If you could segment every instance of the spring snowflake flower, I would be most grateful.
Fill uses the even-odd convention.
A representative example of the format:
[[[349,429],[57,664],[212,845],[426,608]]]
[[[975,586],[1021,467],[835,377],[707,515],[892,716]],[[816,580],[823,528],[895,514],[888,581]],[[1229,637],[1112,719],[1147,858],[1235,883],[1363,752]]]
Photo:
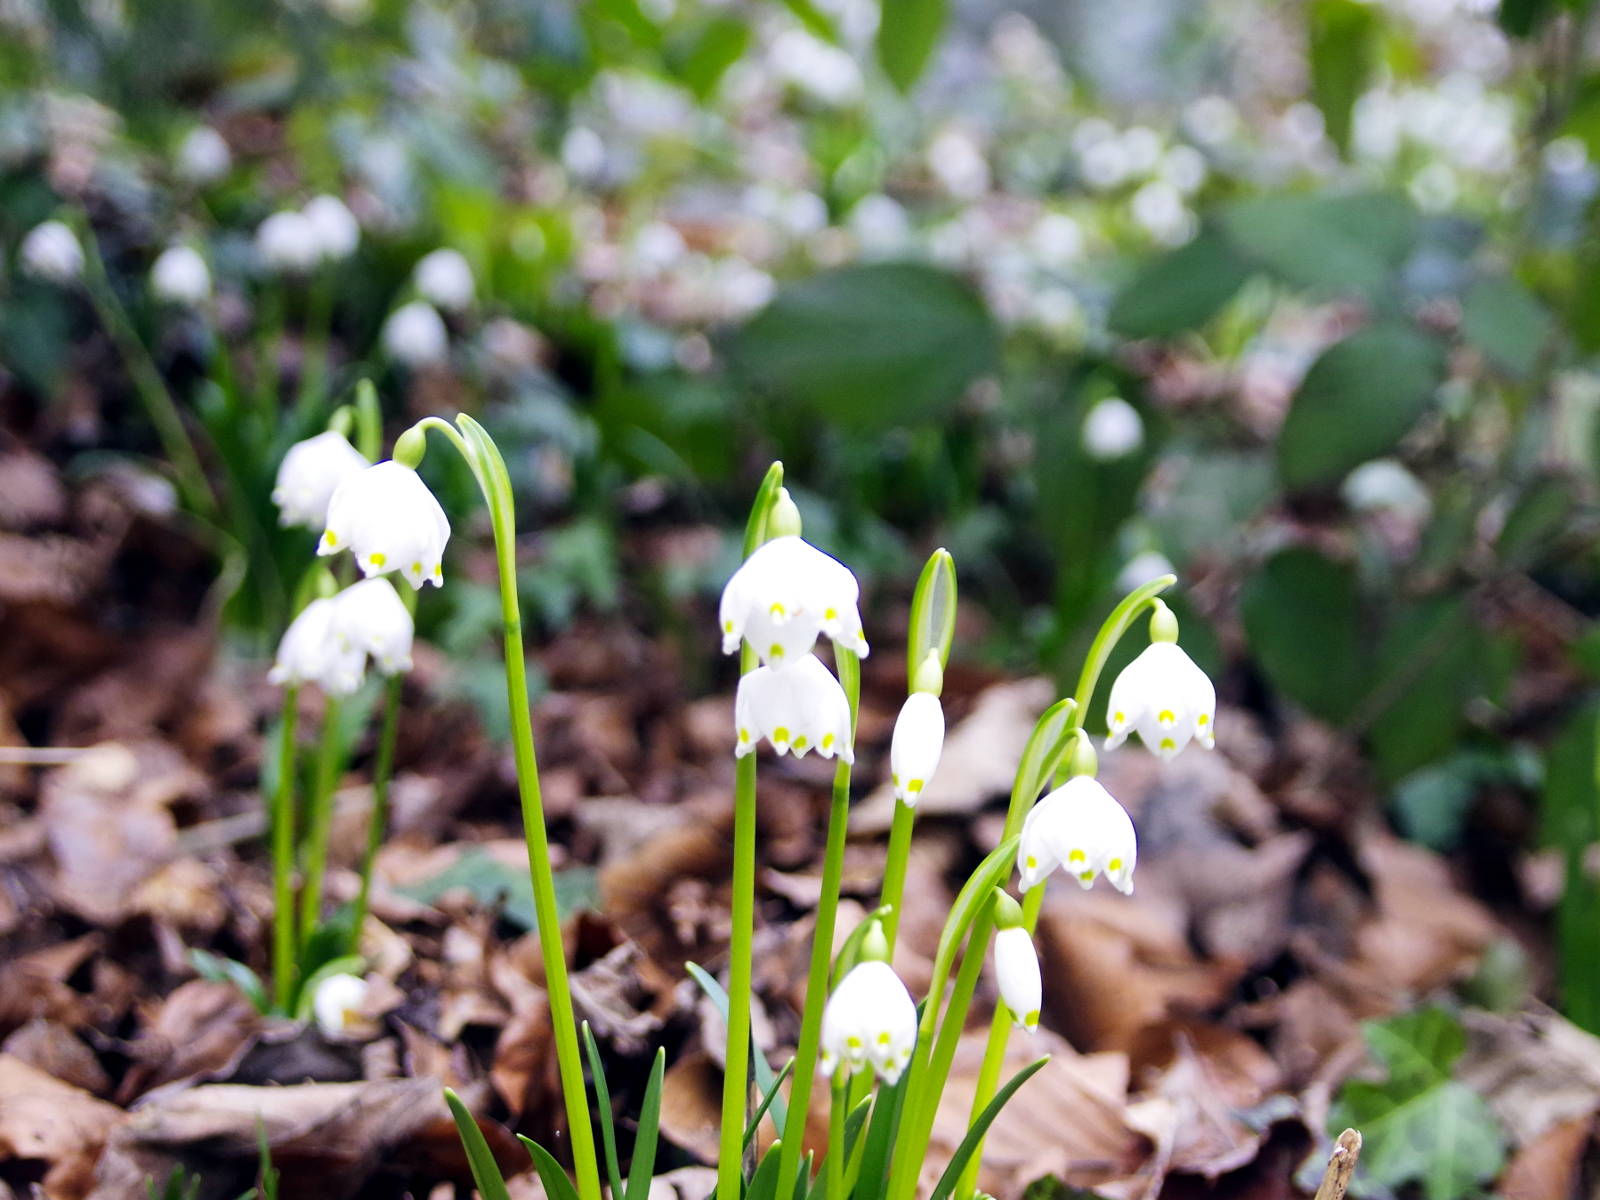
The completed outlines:
[[[878,961],[861,962],[847,974],[829,998],[823,1013],[820,1071],[829,1078],[842,1062],[852,1069],[870,1065],[882,1081],[893,1086],[909,1061],[917,1038],[917,1011],[908,990],[888,964]]]
[[[475,283],[471,267],[464,256],[454,249],[441,248],[431,252],[418,261],[414,270],[414,281],[421,296],[438,308],[448,311],[464,310],[472,304],[475,292]]]
[[[450,533],[449,522],[441,506],[414,470],[390,459],[358,472],[341,483],[329,502],[326,529],[317,549],[318,556],[334,554],[348,548],[367,577],[396,570],[417,590],[427,581],[442,587],[442,555]]]
[[[19,257],[22,268],[29,274],[55,284],[66,284],[74,282],[81,276],[84,266],[84,253],[76,235],[68,225],[58,220],[48,220],[36,226],[27,233],[20,244]]]
[[[769,666],[759,667],[741,676],[735,700],[736,757],[751,754],[764,736],[779,754],[792,752],[799,758],[814,749],[825,759],[837,755],[848,763],[854,763],[849,702],[840,683],[814,655],[806,654],[781,669]]]
[[[152,266],[150,282],[152,292],[160,300],[187,307],[194,307],[203,303],[211,294],[212,281],[209,269],[203,257],[192,247],[185,245],[173,245],[161,253]]]
[[[369,993],[369,986],[361,977],[346,973],[337,973],[324,978],[318,985],[313,996],[312,1009],[314,1020],[322,1035],[331,1040],[341,1039],[361,1030],[366,1023],[365,1007]]]
[[[360,239],[360,226],[350,209],[336,196],[325,194],[314,198],[305,205],[302,211],[311,231],[318,256],[327,261],[337,261],[347,258],[354,253]]]
[[[273,684],[293,686],[314,683],[330,696],[347,696],[358,690],[364,674],[365,651],[335,634],[335,621],[338,607],[336,598],[320,598],[310,602],[291,623],[280,642],[275,662],[267,677]]]
[[[321,245],[317,232],[308,218],[299,211],[285,210],[269,215],[257,228],[255,239],[256,253],[265,267],[273,273],[304,274],[316,266],[321,256]]]
[[[858,610],[859,584],[846,566],[794,535],[778,537],[760,546],[730,578],[722,594],[719,613],[724,653],[736,652],[742,639],[747,639],[765,664],[779,667],[808,653],[820,632],[826,634],[837,644],[865,658],[869,652]]]
[[[1074,777],[1041,799],[1025,817],[1018,847],[1017,865],[1024,891],[1042,883],[1057,867],[1065,866],[1086,890],[1101,873],[1124,895],[1132,892],[1132,876],[1136,862],[1136,835],[1130,816],[1098,781],[1088,775]]]
[[[1124,399],[1113,396],[1100,401],[1091,408],[1085,418],[1082,431],[1082,445],[1087,455],[1098,461],[1112,461],[1124,458],[1135,452],[1144,444],[1144,423],[1136,409]]]
[[[343,590],[334,598],[336,606],[331,628],[332,635],[346,646],[353,646],[370,657],[381,672],[391,675],[412,669],[411,653],[414,634],[413,617],[389,580],[383,577],[375,577],[358,582]]]
[[[315,528],[326,525],[330,501],[337,488],[349,478],[367,468],[368,462],[341,433],[329,430],[291,446],[280,465],[271,498],[280,510],[280,524],[284,526],[301,525]]]
[[[1193,738],[1208,749],[1214,745],[1215,688],[1209,679],[1174,641],[1154,641],[1121,672],[1111,688],[1107,710],[1109,733],[1105,744],[1108,750],[1122,744],[1130,731],[1136,729],[1146,746],[1161,758],[1172,758]]]
[[[910,693],[895,722],[890,749],[891,781],[897,799],[913,808],[940,761],[945,730],[944,717],[939,697],[925,690]]]
[[[1037,1030],[1042,1002],[1042,980],[1039,962],[1031,937],[1025,928],[1016,926],[999,930],[994,937],[994,966],[997,985],[1002,999],[1017,1026],[1031,1032]]]
[[[398,308],[387,318],[380,334],[385,352],[392,358],[410,368],[415,369],[443,362],[448,355],[449,335],[443,320],[435,308],[425,301],[413,301]]]
[[[203,186],[216,182],[225,176],[232,167],[231,152],[226,141],[218,131],[209,126],[201,125],[191,130],[179,145],[176,157],[176,169],[179,176],[189,183]]]

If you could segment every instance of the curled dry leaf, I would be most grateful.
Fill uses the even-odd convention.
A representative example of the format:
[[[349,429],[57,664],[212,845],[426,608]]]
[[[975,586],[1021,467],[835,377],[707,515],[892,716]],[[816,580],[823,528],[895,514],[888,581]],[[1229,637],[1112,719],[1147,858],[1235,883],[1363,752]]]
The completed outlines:
[[[30,1161],[44,1164],[43,1184],[51,1200],[78,1200],[88,1194],[94,1177],[95,1163],[109,1135],[126,1117],[120,1109],[56,1078],[10,1054],[0,1054],[0,1162]]]
[[[190,980],[170,993],[148,1017],[143,1032],[129,1045],[128,1052],[134,1061],[124,1078],[117,1099],[125,1104],[148,1091],[171,1084],[222,1078],[230,1074],[250,1050],[261,1027],[261,1019],[244,995],[232,985],[202,980]]]

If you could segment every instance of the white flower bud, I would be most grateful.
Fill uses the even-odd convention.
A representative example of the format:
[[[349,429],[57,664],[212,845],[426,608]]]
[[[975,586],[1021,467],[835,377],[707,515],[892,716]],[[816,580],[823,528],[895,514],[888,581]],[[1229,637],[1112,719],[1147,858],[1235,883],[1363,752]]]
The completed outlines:
[[[917,1011],[908,990],[888,964],[877,960],[859,963],[841,981],[828,1000],[823,1013],[820,1070],[825,1077],[830,1077],[841,1063],[852,1069],[870,1065],[882,1081],[893,1086],[910,1060],[917,1038]]]
[[[422,297],[438,308],[450,311],[459,311],[472,305],[475,292],[475,283],[471,267],[464,256],[451,248],[440,248],[429,253],[418,262],[414,271],[415,284]]]
[[[326,261],[337,261],[349,257],[356,249],[360,236],[359,224],[349,208],[336,196],[325,194],[314,198],[305,205],[302,212],[310,227],[318,255]]]
[[[390,357],[413,369],[441,363],[447,358],[449,347],[448,331],[438,311],[425,301],[414,301],[401,306],[389,315],[382,329],[381,338],[384,349]]]
[[[1016,1025],[1031,1032],[1037,1030],[1042,1002],[1042,980],[1039,962],[1031,937],[1025,928],[1019,926],[999,930],[994,937],[994,966],[997,985],[1003,1002],[1009,1010]]]
[[[211,275],[204,258],[192,247],[185,245],[173,245],[161,253],[152,266],[150,281],[153,294],[160,300],[188,307],[200,306],[211,295]]]
[[[849,764],[854,761],[849,703],[841,685],[814,655],[804,654],[782,668],[763,666],[741,676],[736,694],[735,717],[737,739],[736,756],[741,757],[753,752],[758,741],[765,737],[779,754],[792,752],[799,758],[814,749],[825,759],[837,755]]]
[[[316,266],[321,256],[320,244],[314,227],[303,213],[291,209],[269,215],[257,228],[255,239],[256,252],[263,265],[270,271],[277,273],[304,274]]]
[[[1107,710],[1109,734],[1105,744],[1108,750],[1120,745],[1131,730],[1136,730],[1147,747],[1162,758],[1172,758],[1193,738],[1208,749],[1214,745],[1215,690],[1210,680],[1175,642],[1154,641],[1119,674],[1110,691]]]
[[[331,1040],[342,1039],[360,1031],[366,1023],[365,1009],[370,989],[366,981],[350,973],[332,974],[320,981],[313,996],[312,1009],[316,1025],[323,1036]]]
[[[945,721],[939,697],[929,692],[919,691],[909,695],[898,715],[891,740],[890,760],[892,785],[897,799],[913,807],[939,764],[945,731]]]
[[[841,563],[795,536],[782,536],[762,544],[731,577],[724,589],[719,611],[724,653],[737,651],[741,639],[747,639],[765,664],[781,665],[809,652],[819,633],[825,633],[837,644],[866,658],[868,650],[858,610],[859,586],[853,574]]]
[[[330,430],[292,445],[280,464],[271,498],[280,510],[280,524],[284,526],[301,525],[315,528],[326,526],[329,503],[334,493],[345,480],[368,467],[368,461],[350,443],[343,434]]]
[[[1123,458],[1137,451],[1143,445],[1144,431],[1143,421],[1137,410],[1122,398],[1113,396],[1100,401],[1091,408],[1085,418],[1082,433],[1082,442],[1085,452],[1098,461],[1110,461]]]
[[[1075,776],[1040,800],[1027,814],[1019,839],[1017,865],[1024,891],[1041,884],[1057,867],[1063,866],[1087,889],[1101,873],[1122,893],[1131,893],[1136,857],[1136,835],[1131,819],[1119,803],[1093,777]]]
[[[19,251],[20,262],[24,271],[38,278],[57,284],[68,284],[80,278],[84,267],[84,253],[76,235],[70,227],[58,220],[48,220],[31,229],[22,240]]]
[[[329,502],[326,529],[318,546],[319,557],[350,549],[364,575],[371,576],[397,571],[418,590],[427,582],[442,586],[442,556],[451,531],[445,512],[414,470],[390,459],[358,472],[341,483]]]
[[[192,184],[203,186],[218,181],[226,175],[232,166],[232,156],[226,141],[213,127],[201,125],[191,130],[179,145],[176,157],[176,172],[182,179]]]

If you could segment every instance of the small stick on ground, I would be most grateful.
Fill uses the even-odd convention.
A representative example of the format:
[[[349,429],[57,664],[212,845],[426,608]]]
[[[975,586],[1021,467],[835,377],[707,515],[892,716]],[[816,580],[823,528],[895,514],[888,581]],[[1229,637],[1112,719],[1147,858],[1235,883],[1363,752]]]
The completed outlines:
[[[1362,1136],[1356,1129],[1346,1129],[1338,1138],[1322,1181],[1313,1200],[1344,1200],[1362,1148]]]

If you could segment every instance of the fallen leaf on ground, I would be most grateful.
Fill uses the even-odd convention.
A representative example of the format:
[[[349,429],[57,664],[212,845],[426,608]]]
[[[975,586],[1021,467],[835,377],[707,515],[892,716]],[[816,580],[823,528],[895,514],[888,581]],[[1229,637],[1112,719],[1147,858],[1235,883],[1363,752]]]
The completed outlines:
[[[27,1160],[46,1164],[42,1179],[47,1194],[54,1200],[74,1200],[87,1194],[94,1177],[95,1163],[109,1135],[126,1117],[122,1110],[54,1077],[10,1054],[0,1054],[0,1162]]]

